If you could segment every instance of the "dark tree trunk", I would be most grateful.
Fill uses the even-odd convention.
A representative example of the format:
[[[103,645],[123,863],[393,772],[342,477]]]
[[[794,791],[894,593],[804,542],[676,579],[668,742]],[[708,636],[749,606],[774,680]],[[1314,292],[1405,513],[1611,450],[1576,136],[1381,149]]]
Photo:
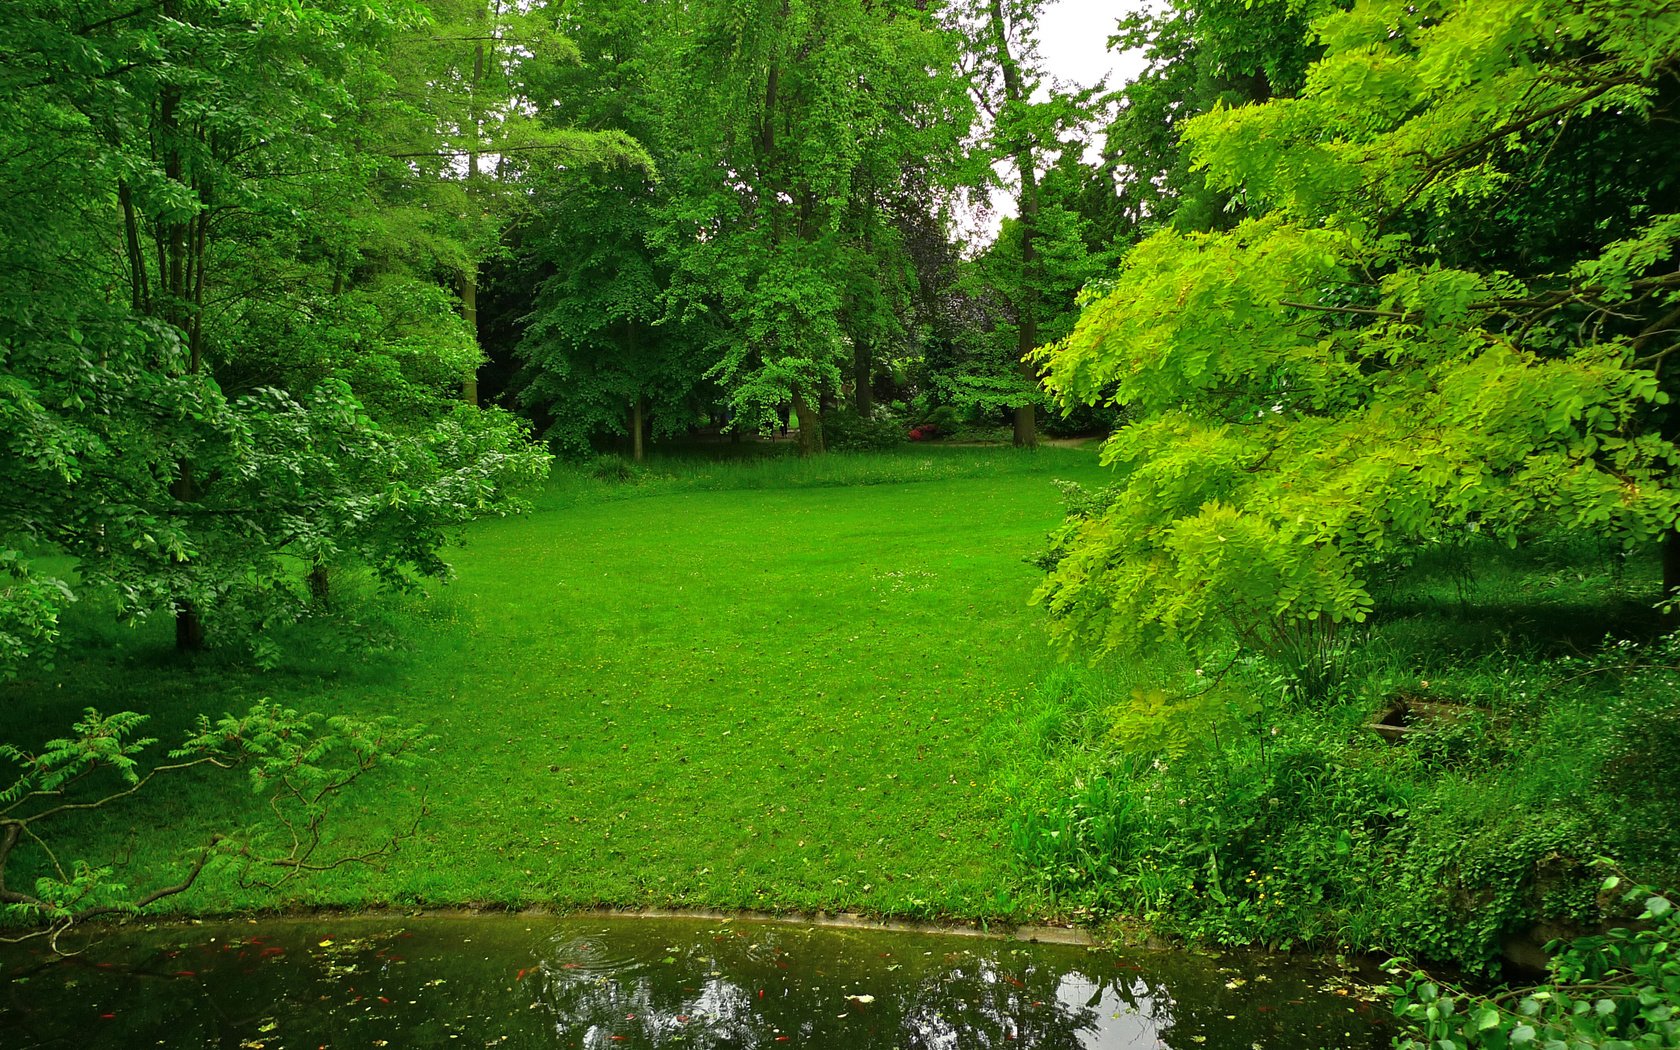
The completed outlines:
[[[323,561],[316,559],[313,563],[307,581],[312,600],[317,605],[325,605],[330,597],[330,581],[328,568]]]
[[[855,405],[857,414],[866,420],[872,415],[874,404],[872,386],[873,364],[872,348],[866,340],[854,339],[854,361]]]
[[[1665,536],[1662,546],[1663,598],[1664,604],[1675,603],[1664,615],[1664,623],[1667,628],[1672,629],[1680,628],[1680,530],[1670,530]]]
[[[799,447],[801,456],[811,456],[825,452],[821,418],[817,405],[807,399],[803,390],[797,388],[793,394],[793,407],[798,419],[799,431]]]
[[[639,395],[632,402],[631,411],[632,458],[634,462],[639,463],[643,462],[645,458],[644,438],[645,428],[645,414],[644,399]]]
[[[196,607],[192,602],[183,600],[177,602],[175,607],[176,649],[182,652],[194,652],[204,649],[205,631]]]
[[[475,345],[478,345],[477,274],[476,263],[469,263],[461,278],[462,317]],[[479,404],[478,391],[478,383],[475,364],[473,373],[462,382],[462,398],[468,404],[475,406]],[[476,166],[476,155],[474,155],[474,166]]]

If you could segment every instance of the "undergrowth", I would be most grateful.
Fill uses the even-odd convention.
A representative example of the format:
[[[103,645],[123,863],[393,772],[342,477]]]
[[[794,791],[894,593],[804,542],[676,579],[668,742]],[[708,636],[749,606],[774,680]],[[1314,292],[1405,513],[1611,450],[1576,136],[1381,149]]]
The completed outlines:
[[[1560,572],[1550,561],[1570,555],[1555,549],[1479,560],[1482,581],[1463,594],[1443,590],[1437,565],[1424,565],[1396,590],[1408,605],[1337,652],[1334,682],[1309,689],[1273,661],[1247,657],[1219,669],[1197,669],[1187,653],[1164,651],[1142,664],[1063,669],[1002,720],[994,746],[1014,756],[1003,779],[1010,838],[1024,878],[1066,911],[1141,920],[1158,930],[1222,944],[1307,945],[1384,951],[1496,973],[1506,944],[1540,927],[1587,929],[1620,916],[1599,898],[1592,860],[1609,857],[1642,882],[1674,886],[1680,872],[1680,638],[1604,640],[1602,613],[1598,645],[1582,650],[1576,604],[1646,582],[1596,570]],[[1488,623],[1477,602],[1524,610],[1516,620]]]

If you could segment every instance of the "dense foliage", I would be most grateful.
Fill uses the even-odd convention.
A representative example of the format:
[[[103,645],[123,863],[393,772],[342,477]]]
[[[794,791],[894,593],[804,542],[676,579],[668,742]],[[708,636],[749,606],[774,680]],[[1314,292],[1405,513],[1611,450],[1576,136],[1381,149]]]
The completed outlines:
[[[1313,28],[1325,54],[1308,69],[1301,96],[1208,113],[1188,123],[1186,143],[1211,188],[1239,197],[1248,216],[1227,232],[1159,231],[1130,252],[1112,284],[1090,299],[1071,337],[1045,355],[1051,388],[1067,403],[1112,400],[1130,420],[1103,452],[1124,474],[1105,499],[1074,516],[1058,541],[1052,572],[1040,594],[1069,644],[1133,653],[1164,638],[1204,645],[1227,636],[1267,651],[1295,649],[1369,616],[1374,583],[1420,551],[1487,535],[1515,544],[1549,526],[1607,535],[1632,550],[1675,540],[1677,451],[1666,359],[1679,295],[1674,158],[1659,127],[1671,116],[1680,27],[1667,5],[1365,4],[1324,15]],[[1578,127],[1593,128],[1596,149],[1617,151],[1613,167],[1661,173],[1648,193],[1593,192],[1590,230],[1580,217],[1541,254],[1465,253],[1476,223],[1558,223],[1516,187],[1545,176]]]
[[[401,159],[445,153],[439,115],[419,116],[398,79],[398,45],[432,31],[422,4],[247,4],[186,0],[139,6],[31,0],[0,12],[0,39],[15,58],[0,75],[0,142],[9,202],[0,230],[0,253],[14,282],[0,321],[0,414],[4,419],[0,558],[12,583],[0,608],[9,666],[52,641],[58,610],[79,591],[112,597],[120,616],[176,615],[182,647],[200,645],[207,621],[240,632],[297,616],[321,595],[329,564],[365,563],[392,583],[445,569],[436,555],[447,529],[516,505],[512,495],[546,466],[513,417],[459,407],[452,394],[478,365],[474,338],[426,268],[462,251],[435,222],[405,211],[404,201],[437,186],[447,172]],[[42,570],[41,558],[74,558],[74,576]],[[295,566],[315,566],[313,593]]]

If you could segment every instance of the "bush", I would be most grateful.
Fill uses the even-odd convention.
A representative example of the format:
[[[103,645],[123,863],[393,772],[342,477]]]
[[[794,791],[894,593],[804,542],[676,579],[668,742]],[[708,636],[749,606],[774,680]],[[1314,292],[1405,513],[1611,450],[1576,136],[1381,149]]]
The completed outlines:
[[[867,418],[849,410],[840,410],[825,416],[823,423],[825,443],[832,451],[886,451],[897,447],[905,442],[905,428],[901,422],[890,418]]]
[[[1549,980],[1539,985],[1478,996],[1434,981],[1397,960],[1389,969],[1403,979],[1389,990],[1395,998],[1394,1014],[1411,1028],[1409,1036],[1395,1042],[1401,1050],[1463,1050],[1476,1046],[1497,1050],[1525,1046],[1563,1050],[1632,1050],[1680,1047],[1680,912],[1669,897],[1643,885],[1623,891],[1622,902],[1639,910],[1639,929],[1617,928],[1564,945],[1548,966]],[[1604,880],[1600,893],[1610,894],[1623,886],[1619,875]]]
[[[582,463],[581,470],[586,476],[599,481],[633,483],[641,481],[645,476],[646,472],[645,468],[624,457],[613,455],[598,455]]]

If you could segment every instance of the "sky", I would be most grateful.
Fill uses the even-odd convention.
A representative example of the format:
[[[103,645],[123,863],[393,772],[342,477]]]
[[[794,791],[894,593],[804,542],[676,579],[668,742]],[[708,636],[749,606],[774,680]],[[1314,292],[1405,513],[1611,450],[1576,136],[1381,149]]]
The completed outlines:
[[[1046,70],[1059,80],[1088,86],[1106,74],[1110,76],[1110,88],[1117,87],[1141,71],[1141,55],[1116,55],[1106,49],[1107,38],[1113,34],[1118,18],[1142,6],[1135,0],[1050,0],[1040,16],[1039,43]]]

